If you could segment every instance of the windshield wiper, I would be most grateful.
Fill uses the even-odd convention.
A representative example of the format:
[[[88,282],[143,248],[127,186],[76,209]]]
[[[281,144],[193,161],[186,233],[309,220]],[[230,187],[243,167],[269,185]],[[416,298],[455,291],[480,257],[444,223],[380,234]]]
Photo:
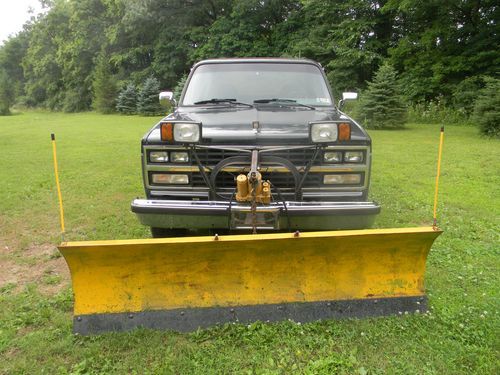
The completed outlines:
[[[254,100],[254,103],[274,103],[287,105],[292,106],[303,107],[311,109],[316,109],[315,107],[297,102],[296,100],[288,99],[272,98],[274,99],[260,99]]]
[[[253,107],[253,105],[247,103],[239,102],[235,99],[229,98],[222,99],[216,98],[211,98],[213,99],[198,101],[194,103],[195,105],[210,104],[219,104],[242,105],[250,107]]]

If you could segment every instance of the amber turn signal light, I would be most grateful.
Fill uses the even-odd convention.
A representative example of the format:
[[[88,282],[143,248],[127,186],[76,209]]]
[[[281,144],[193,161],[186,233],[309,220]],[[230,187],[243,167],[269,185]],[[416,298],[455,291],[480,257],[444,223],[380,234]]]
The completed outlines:
[[[161,129],[161,140],[164,141],[172,142],[173,140],[173,124],[171,123],[162,123],[161,126],[160,131]]]
[[[338,140],[341,141],[346,141],[350,140],[351,136],[351,127],[349,123],[340,123],[338,126]]]

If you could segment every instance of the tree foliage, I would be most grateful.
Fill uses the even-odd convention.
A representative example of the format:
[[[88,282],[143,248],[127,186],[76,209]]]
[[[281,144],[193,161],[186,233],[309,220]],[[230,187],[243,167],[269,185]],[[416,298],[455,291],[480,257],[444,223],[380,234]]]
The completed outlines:
[[[406,107],[401,95],[401,87],[397,79],[396,72],[392,66],[384,63],[376,73],[373,81],[368,83],[368,88],[363,94],[359,109],[361,118],[366,126],[370,128],[403,128],[405,124],[407,113]]]
[[[454,87],[465,78],[480,75],[493,75],[498,74],[497,68],[500,60],[498,19],[500,15],[500,8],[495,0],[432,1],[424,2],[417,0],[390,0],[381,10],[396,12],[401,18],[397,43],[389,48],[390,61],[402,74],[406,95],[412,100],[432,99],[440,95],[449,99]]]
[[[95,84],[100,66],[97,62],[101,53],[105,50],[111,74],[118,82],[131,82],[138,86],[151,76],[158,79],[161,87],[174,87],[181,77],[186,74],[194,61],[204,58],[256,56],[283,56],[311,58],[323,64],[336,96],[345,90],[363,90],[382,64],[389,62],[399,74],[405,98],[412,103],[427,102],[441,98],[445,104],[461,108],[469,115],[472,111],[471,93],[483,87],[482,76],[497,77],[500,63],[499,34],[500,8],[494,0],[432,1],[404,0],[111,0],[43,0],[51,9],[26,24],[22,32],[8,40],[0,49],[0,67],[14,83],[16,100],[30,105],[57,110],[76,111],[99,107]]]
[[[65,87],[65,83],[63,77],[63,68],[64,62],[60,57],[59,48],[65,42],[66,36],[71,34],[69,28],[70,11],[69,4],[63,1],[59,1],[54,4],[50,11],[45,15],[38,18],[37,22],[33,23],[29,28],[29,46],[24,57],[20,60],[23,67],[25,82],[25,90],[27,98],[27,103],[33,105],[55,110],[62,110],[65,97],[69,94],[69,87]]]

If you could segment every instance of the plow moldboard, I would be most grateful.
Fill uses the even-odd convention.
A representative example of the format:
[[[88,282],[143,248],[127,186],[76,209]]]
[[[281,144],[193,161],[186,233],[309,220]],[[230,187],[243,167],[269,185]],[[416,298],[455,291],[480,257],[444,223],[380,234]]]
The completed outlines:
[[[370,316],[383,315],[405,311],[425,310],[424,277],[426,258],[432,244],[441,231],[431,227],[415,228],[385,229],[302,233],[296,238],[293,233],[222,236],[216,240],[212,237],[193,237],[133,240],[71,242],[62,243],[59,247],[70,268],[74,295],[74,331],[82,334],[131,329],[138,326],[186,331],[230,321],[242,321],[294,319],[302,322],[334,317]]]

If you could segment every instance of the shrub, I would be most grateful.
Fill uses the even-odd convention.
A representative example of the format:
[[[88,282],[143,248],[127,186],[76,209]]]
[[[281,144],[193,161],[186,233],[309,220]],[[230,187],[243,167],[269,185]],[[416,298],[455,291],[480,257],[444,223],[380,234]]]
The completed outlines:
[[[490,78],[485,78],[486,86],[480,91],[475,103],[474,111],[472,119],[479,127],[482,134],[489,136],[500,137],[500,80],[489,77]]]
[[[74,89],[69,89],[62,94],[64,98],[62,102],[62,107],[63,111],[67,113],[80,112],[88,110],[90,106],[88,99],[89,98],[88,93],[83,87],[79,87]],[[50,104],[49,105],[51,109],[59,110],[58,103],[59,102],[55,102],[54,105]]]
[[[138,103],[137,109],[140,114],[152,116],[156,115],[160,115],[164,113],[164,112],[159,102],[158,96],[160,91],[160,85],[158,80],[154,77],[150,77],[144,82],[143,86],[138,95]]]
[[[368,83],[368,88],[361,97],[359,105],[359,115],[365,126],[369,128],[403,128],[405,124],[407,116],[407,110],[401,95],[401,91],[396,72],[393,67],[387,64],[383,64],[376,73],[373,81]]]
[[[415,123],[435,123],[451,125],[452,124],[463,124],[468,122],[467,110],[463,108],[453,108],[449,105],[445,105],[442,97],[439,97],[428,102],[421,102],[410,106],[408,113],[408,121]]]
[[[137,114],[137,89],[133,83],[129,83],[126,87],[121,90],[116,101],[116,110],[123,114]]]

